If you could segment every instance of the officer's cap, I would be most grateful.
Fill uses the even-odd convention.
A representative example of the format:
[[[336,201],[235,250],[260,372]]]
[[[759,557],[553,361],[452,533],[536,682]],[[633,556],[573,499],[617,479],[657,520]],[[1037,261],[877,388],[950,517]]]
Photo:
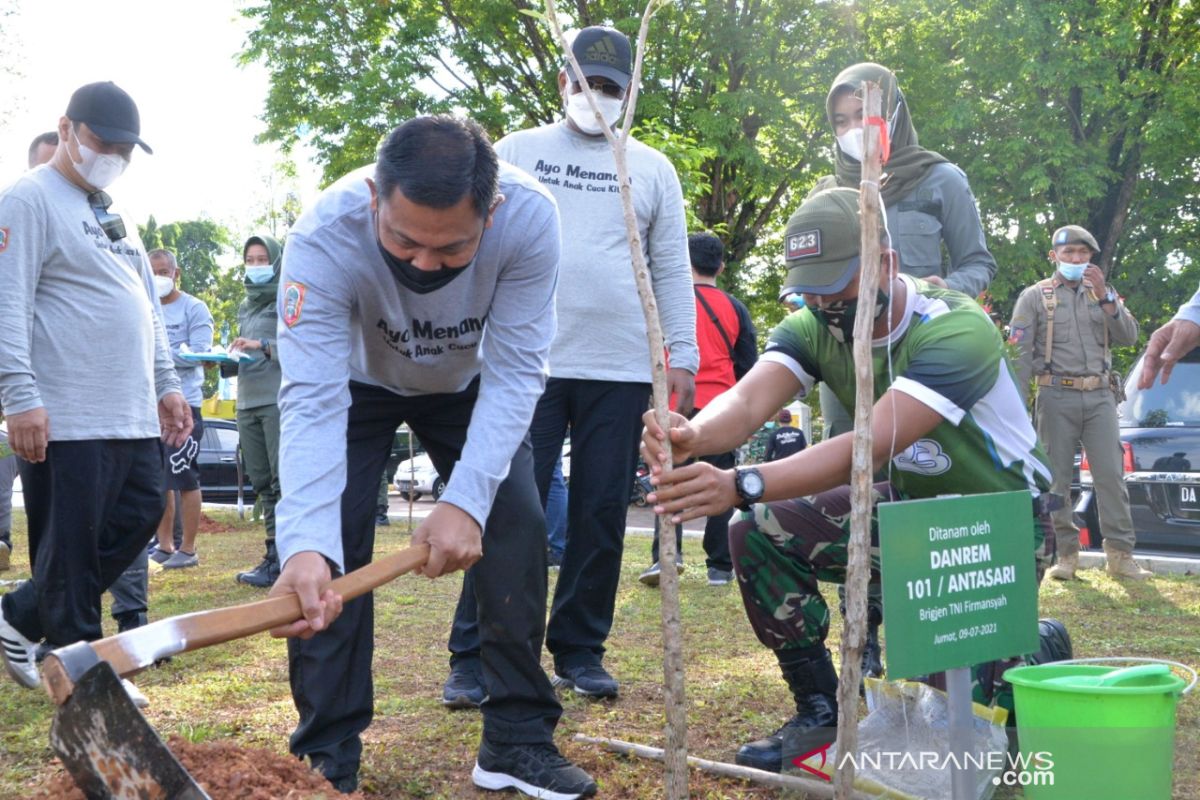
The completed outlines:
[[[1057,229],[1052,236],[1052,246],[1056,248],[1065,245],[1082,243],[1088,245],[1094,253],[1099,253],[1100,249],[1096,240],[1093,235],[1081,226],[1067,225]]]

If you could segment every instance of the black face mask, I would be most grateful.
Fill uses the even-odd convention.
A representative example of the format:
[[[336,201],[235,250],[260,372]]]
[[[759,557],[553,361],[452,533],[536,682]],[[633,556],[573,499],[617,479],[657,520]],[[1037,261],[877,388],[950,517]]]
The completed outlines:
[[[428,293],[441,288],[464,272],[474,263],[474,259],[462,268],[442,268],[435,271],[428,271],[417,268],[408,260],[399,259],[384,248],[377,235],[377,246],[385,262],[398,282],[408,289],[420,294]]]
[[[833,337],[840,342],[847,343],[852,341],[854,322],[857,312],[858,297],[852,300],[836,301],[824,306],[808,306],[819,321],[826,326]],[[876,306],[872,319],[878,319],[887,307],[890,296],[881,289],[877,289]]]

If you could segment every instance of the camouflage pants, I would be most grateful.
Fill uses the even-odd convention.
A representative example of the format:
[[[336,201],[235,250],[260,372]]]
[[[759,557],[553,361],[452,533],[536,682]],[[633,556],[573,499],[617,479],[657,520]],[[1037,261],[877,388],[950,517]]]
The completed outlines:
[[[850,491],[847,485],[807,498],[757,504],[730,528],[730,549],[748,619],[760,642],[772,649],[804,648],[823,643],[829,631],[830,610],[818,587],[818,581],[841,583],[845,582],[850,528]],[[880,584],[877,519],[873,513],[871,523],[871,585]],[[889,482],[874,484],[874,502],[899,499]]]
[[[818,581],[842,584],[846,578],[851,506],[849,485],[806,498],[757,504],[730,528],[730,550],[748,620],[762,644],[774,650],[805,648],[823,644],[829,632],[830,609],[819,589]],[[975,700],[986,704],[996,698],[1001,670],[992,662],[972,669]],[[1052,549],[1053,529],[1048,515],[1034,517],[1037,576],[1039,583],[1049,560],[1047,545]],[[877,588],[880,583],[879,539],[877,514],[871,514],[870,587]],[[897,491],[886,480],[873,485],[873,504],[901,499]]]

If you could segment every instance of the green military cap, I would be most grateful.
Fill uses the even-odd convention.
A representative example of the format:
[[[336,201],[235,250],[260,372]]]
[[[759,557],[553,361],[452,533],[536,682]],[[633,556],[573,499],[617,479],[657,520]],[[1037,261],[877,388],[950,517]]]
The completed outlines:
[[[859,218],[859,192],[854,189],[839,187],[820,192],[808,198],[792,215],[786,226],[784,240],[787,272],[780,295],[781,299],[793,293],[834,294],[843,290],[857,272],[859,265],[861,230]],[[883,217],[880,213],[879,228],[881,235],[885,230]]]
[[[1081,226],[1067,225],[1057,229],[1052,236],[1052,246],[1057,247],[1070,244],[1082,243],[1088,245],[1094,253],[1099,253],[1100,249],[1096,240],[1093,235]]]

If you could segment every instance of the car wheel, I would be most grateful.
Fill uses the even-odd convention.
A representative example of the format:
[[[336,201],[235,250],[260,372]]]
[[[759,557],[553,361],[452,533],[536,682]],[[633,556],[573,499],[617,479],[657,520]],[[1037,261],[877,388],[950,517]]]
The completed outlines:
[[[432,496],[435,501],[439,500],[445,489],[445,481],[439,478],[434,482]]]
[[[421,494],[417,492],[400,492],[400,497],[406,501],[416,502],[421,498]]]

